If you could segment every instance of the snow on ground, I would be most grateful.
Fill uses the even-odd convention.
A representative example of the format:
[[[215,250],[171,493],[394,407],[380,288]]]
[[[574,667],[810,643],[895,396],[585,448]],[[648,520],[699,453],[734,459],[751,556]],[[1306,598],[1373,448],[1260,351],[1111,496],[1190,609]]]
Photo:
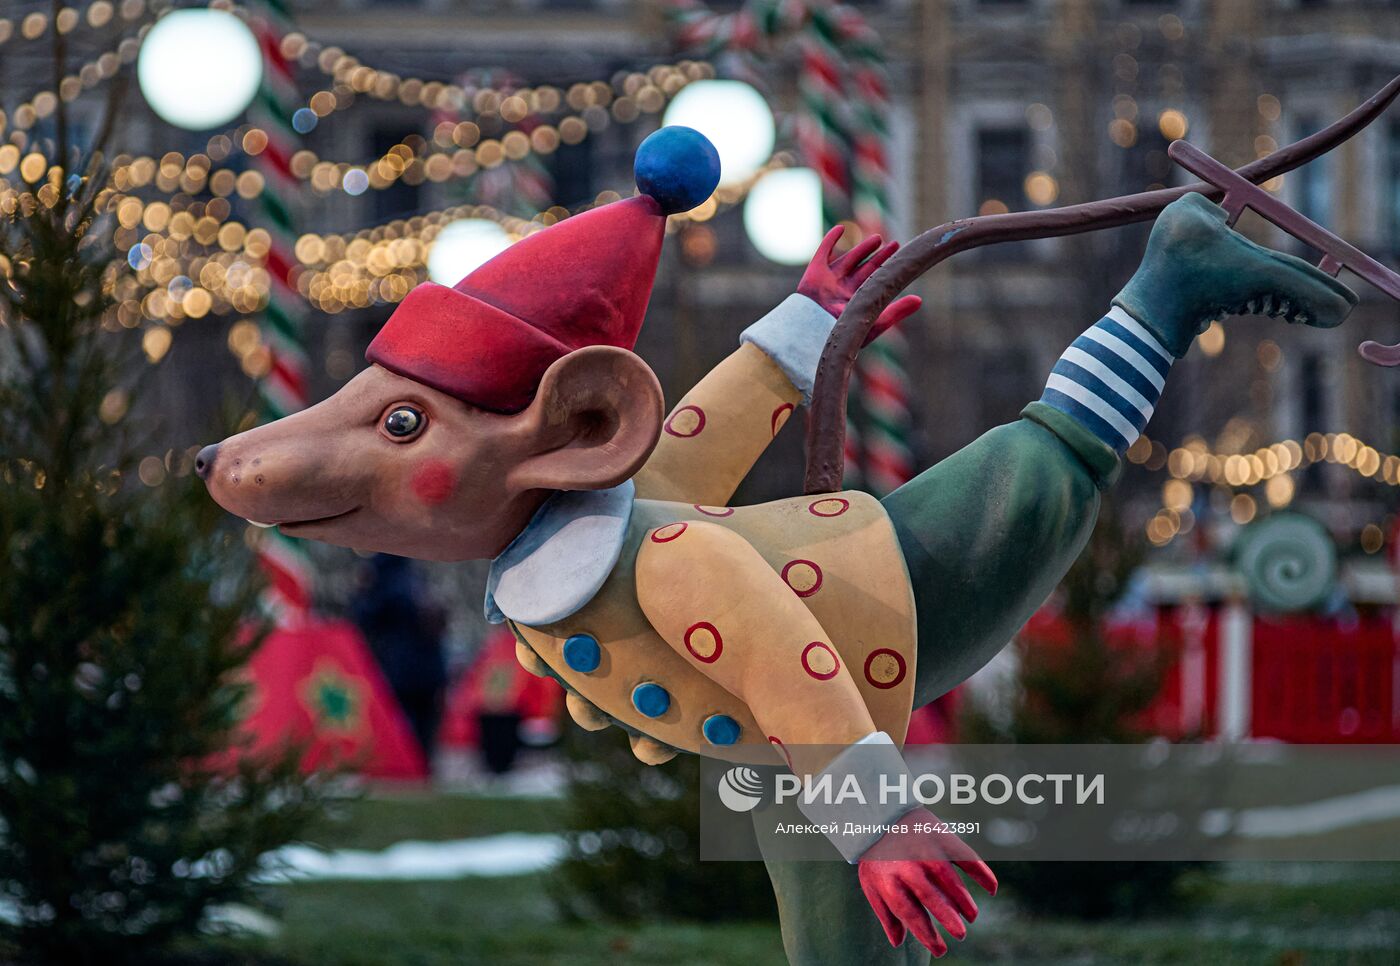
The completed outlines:
[[[1227,832],[1248,839],[1289,838],[1310,835],[1318,835],[1394,819],[1400,815],[1400,786],[1386,786],[1301,804],[1241,809],[1237,811],[1221,809],[1207,813],[1202,819],[1201,828],[1208,836]]]
[[[289,846],[269,854],[263,880],[274,883],[315,880],[438,880],[477,876],[522,875],[546,870],[560,861],[566,851],[563,837],[549,834],[507,833],[493,836],[439,842],[403,841],[380,851],[345,849],[326,851],[307,846]]]

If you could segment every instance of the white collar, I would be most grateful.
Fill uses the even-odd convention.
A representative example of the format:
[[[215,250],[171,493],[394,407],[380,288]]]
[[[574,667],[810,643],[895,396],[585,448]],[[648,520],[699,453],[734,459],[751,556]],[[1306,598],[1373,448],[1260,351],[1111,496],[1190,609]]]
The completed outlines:
[[[549,498],[513,542],[490,564],[485,599],[486,619],[499,624],[508,619],[536,627],[568,618],[592,600],[614,568],[620,556],[631,515],[635,488],[630,480],[610,489],[598,491],[560,491]]]

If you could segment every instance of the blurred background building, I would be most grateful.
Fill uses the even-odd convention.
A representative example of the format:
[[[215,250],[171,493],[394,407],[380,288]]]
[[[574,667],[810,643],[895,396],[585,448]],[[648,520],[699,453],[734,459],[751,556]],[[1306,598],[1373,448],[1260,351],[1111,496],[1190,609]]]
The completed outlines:
[[[331,395],[362,368],[364,347],[411,287],[427,278],[448,226],[466,223],[477,253],[632,191],[632,155],[684,86],[716,76],[750,83],[777,119],[775,152],[759,173],[810,166],[856,122],[879,143],[839,145],[868,195],[806,199],[765,219],[779,234],[818,230],[821,218],[879,223],[901,240],[962,216],[1051,207],[1183,183],[1165,149],[1182,136],[1233,166],[1264,156],[1342,116],[1400,72],[1400,3],[1387,0],[804,0],[284,0],[205,0],[11,0],[0,4],[0,214],[8,227],[40,222],[66,184],[53,144],[94,140],[105,94],[125,91],[113,141],[113,309],[101,318],[132,367],[70,403],[66,414],[99,412],[107,436],[53,433],[53,451],[104,472],[134,449],[133,472],[106,476],[124,502],[96,513],[86,492],[31,522],[25,512],[51,472],[0,445],[12,566],[28,565],[7,610],[50,638],[51,600],[77,600],[62,623],[91,628],[91,643],[38,666],[0,749],[22,788],[32,847],[4,850],[57,882],[55,903],[20,906],[20,891],[0,881],[0,961],[14,916],[98,907],[110,933],[149,928],[152,892],[142,849],[171,822],[169,778],[142,785],[156,722],[188,722],[184,654],[216,648],[208,610],[235,612],[228,589],[261,558],[286,609],[239,673],[241,728],[259,752],[298,742],[306,769],[340,761],[391,794],[351,804],[315,842],[349,850],[353,882],[281,884],[291,909],[276,962],[463,961],[537,962],[545,949],[583,961],[784,961],[775,936],[757,937],[748,918],[772,915],[764,870],[695,860],[697,758],[643,767],[618,730],[589,735],[567,725],[561,688],[520,668],[512,635],[481,617],[485,564],[424,564],[287,540],[222,513],[208,543],[222,548],[215,574],[193,581],[166,549],[193,526],[191,461],[201,444]],[[914,715],[907,742],[1119,743],[1148,739],[1400,743],[1400,621],[1396,621],[1396,497],[1400,483],[1400,373],[1369,366],[1354,351],[1361,340],[1400,341],[1395,307],[1358,283],[1362,304],[1340,333],[1247,318],[1212,326],[1180,364],[1089,545],[1058,590],[984,675]],[[1150,225],[1000,247],[960,254],[913,285],[925,308],[871,350],[852,408],[852,483],[878,491],[950,454],[1036,398],[1062,349],[1098,318],[1138,262]],[[960,954],[981,961],[1130,961],[1190,950],[1206,961],[1394,958],[1400,878],[1393,868],[1231,864],[1214,883],[1220,902],[1163,914],[1179,875],[1199,901],[1198,869],[1160,862],[1093,869],[1076,862],[1019,883],[1023,911],[986,916]],[[674,219],[639,348],[674,401],[735,346],[739,331],[793,291],[803,267],[766,258],[744,219],[757,174]],[[163,122],[138,89],[136,63],[148,30],[174,9],[232,9],[260,34],[265,79],[251,107],[198,131]],[[1400,105],[1327,157],[1266,186],[1390,266],[1400,262]],[[802,425],[782,433],[735,499],[754,503],[801,492]],[[131,588],[162,566],[165,587],[156,635],[86,587],[113,574]],[[850,72],[823,88],[821,67],[870,69],[873,50],[829,56],[833,28],[882,54],[889,102]],[[87,526],[67,527],[67,506],[82,525],[138,509],[149,516],[87,566]],[[169,861],[183,918],[193,882],[232,916],[225,879],[183,873]],[[225,51],[206,43],[165,89],[218,78]],[[37,436],[65,423],[32,406],[0,423]],[[208,674],[202,688],[224,741],[227,686]],[[1104,920],[1105,901],[1154,916],[1147,931]],[[1248,214],[1239,227],[1264,244],[1307,254]],[[1326,815],[1348,817],[1329,781],[1317,782]],[[75,902],[72,868],[103,880]],[[0,351],[0,378],[19,372],[18,353]],[[0,665],[22,638],[0,627]],[[111,699],[92,701],[108,658]],[[24,255],[0,250],[0,282]],[[263,838],[239,835],[235,850],[255,854]],[[1366,798],[1361,821],[1392,821]]]
[[[739,77],[759,89],[777,116],[777,164],[802,164],[803,46],[784,43],[748,56],[678,50],[674,5],[630,0],[302,0],[292,3],[291,96],[302,104],[290,166],[299,180],[278,197],[292,221],[298,284],[311,299],[303,326],[308,400],[325,398],[361,368],[364,347],[411,285],[425,277],[432,227],[486,205],[513,236],[632,189],[631,158],[681,84],[700,76]],[[901,240],[958,217],[1068,204],[1185,183],[1165,149],[1182,136],[1234,167],[1265,155],[1339,118],[1400,71],[1400,6],[1381,0],[865,0],[851,5],[875,28],[889,69],[887,227]],[[1263,319],[1236,319],[1208,330],[1176,371],[1145,439],[1135,446],[1116,500],[1130,531],[1150,544],[1147,563],[1169,568],[1218,561],[1240,527],[1281,509],[1301,506],[1324,522],[1342,551],[1371,575],[1361,599],[1393,598],[1383,561],[1400,469],[1400,375],[1365,363],[1353,349],[1362,339],[1397,340],[1395,307],[1359,282],[1363,303],[1341,333],[1319,332]],[[1060,351],[1099,316],[1138,262],[1148,224],[1083,236],[997,246],[957,256],[914,285],[926,307],[905,324],[908,422],[896,427],[916,469],[935,463],[1034,400]],[[802,270],[763,257],[744,228],[742,192],[673,226],[638,351],[656,370],[673,401],[734,347],[741,329],[792,292]],[[251,421],[269,363],[256,300],[196,312],[141,303],[157,334],[144,345],[160,376],[135,413],[151,425],[152,479],[174,471],[231,416]],[[247,144],[261,129],[239,121],[224,134],[183,131],[161,121],[133,91],[118,140],[128,169],[186,202],[137,208],[122,247],[135,253],[147,231],[172,238],[181,204],[223,204],[222,217],[258,225],[265,178]],[[1392,265],[1400,255],[1400,118],[1392,112],[1326,158],[1268,184],[1291,205]],[[12,142],[39,104],[48,48],[17,43],[48,5],[21,4],[0,67]],[[800,491],[802,434],[789,429],[765,456],[736,499],[752,503]],[[480,640],[480,566],[432,568],[456,640]],[[474,92],[547,85],[559,107],[534,125],[498,97],[457,113],[427,106],[446,84]],[[358,589],[349,555],[315,546],[319,592],[342,611]],[[164,6],[155,0],[106,4],[125,41],[120,57],[135,58],[137,30]],[[209,280],[183,277],[146,263],[156,299],[174,304]],[[1306,255],[1289,238],[1248,214],[1239,226],[1265,244]],[[107,36],[73,33],[74,64],[113,43]],[[189,181],[197,158],[242,174]],[[870,429],[871,412],[856,406],[854,429]],[[741,9],[725,0],[705,8],[716,15]]]
[[[1400,9],[1380,0],[1177,0],[894,0],[859,4],[884,39],[892,77],[891,205],[895,232],[903,238],[956,217],[1095,199],[1185,181],[1164,153],[1169,140],[1182,135],[1233,166],[1252,160],[1339,117],[1400,70]],[[917,284],[927,307],[907,324],[915,466],[928,466],[1037,398],[1045,374],[1068,342],[1098,315],[1135,265],[1148,228],[1143,225],[1084,237],[1000,246],[956,257]],[[1158,452],[1139,451],[1150,471],[1131,473],[1123,491],[1142,525],[1160,505],[1168,454],[1194,437],[1214,454],[1243,453],[1313,432],[1346,432],[1384,454],[1400,448],[1400,381],[1355,356],[1357,341],[1389,338],[1394,309],[1361,286],[1364,303],[1343,334],[1316,333],[1251,318],[1208,333],[1177,373],[1148,432]],[[676,60],[665,17],[652,5],[619,0],[470,3],[392,1],[296,3],[296,25],[310,37],[405,79],[569,85]],[[752,248],[737,205],[679,233],[667,253],[640,348],[674,399],[734,345],[739,330],[790,292],[801,270],[773,265]],[[352,232],[479,199],[526,218],[555,204],[574,209],[607,191],[628,192],[632,150],[658,122],[655,112],[625,124],[607,113],[587,139],[504,167],[465,179],[403,178],[355,197],[342,190],[299,192],[298,221],[322,232]],[[1400,252],[1400,120],[1386,118],[1329,157],[1274,184],[1290,204],[1385,260]],[[182,447],[202,439],[219,404],[249,396],[228,315],[181,326],[166,361],[159,400],[163,439]],[[418,105],[360,94],[352,109],[331,114],[303,139],[319,158],[370,158],[416,137],[431,140],[438,119]],[[330,392],[359,368],[363,348],[392,305],[313,313],[306,328],[312,358],[312,399]],[[1341,465],[1324,464],[1296,475],[1298,498],[1321,504],[1339,535],[1383,522],[1390,488]],[[742,496],[760,500],[794,492],[801,474],[800,433],[788,433],[765,460]],[[757,81],[778,110],[780,147],[793,148],[794,54],[762,64]],[[135,103],[127,145],[195,153],[207,136],[175,133]],[[301,87],[346,99],[323,70],[302,65]],[[1286,238],[1247,217],[1242,224],[1264,243],[1296,251]]]

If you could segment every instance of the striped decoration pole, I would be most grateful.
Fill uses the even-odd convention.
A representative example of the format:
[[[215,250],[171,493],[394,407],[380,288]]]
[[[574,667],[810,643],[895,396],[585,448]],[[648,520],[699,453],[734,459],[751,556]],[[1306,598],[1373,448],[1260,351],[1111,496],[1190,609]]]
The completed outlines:
[[[290,120],[301,104],[291,64],[281,51],[281,41],[292,25],[282,0],[258,0],[250,5],[251,25],[262,49],[264,64],[262,85],[248,115],[253,127],[267,135],[262,150],[250,151],[254,168],[264,177],[264,190],[258,195],[256,224],[268,232],[270,243],[262,264],[269,276],[268,299],[259,319],[262,341],[268,352],[268,369],[258,382],[262,420],[271,422],[307,406],[309,360],[302,333],[309,308],[297,288],[294,274],[296,237],[291,204],[299,185],[289,166],[299,140]],[[313,575],[305,545],[274,528],[264,532],[257,555],[270,580],[263,603],[281,624],[295,623],[306,618],[312,601]]]
[[[804,24],[797,40],[801,67],[798,78],[799,111],[796,123],[799,152],[819,176],[822,192],[824,226],[830,226],[844,220],[852,202],[849,154],[839,112],[843,101],[845,80],[833,22],[825,10],[808,4]],[[859,488],[868,475],[858,423],[849,408],[846,414],[845,457],[843,484],[844,488]],[[863,400],[863,380],[860,371],[854,371],[848,399]]]
[[[824,219],[829,226],[852,216],[865,234],[888,232],[888,118],[890,109],[889,86],[879,37],[856,10],[821,0],[752,0],[734,14],[716,15],[699,0],[672,0],[668,7],[681,49],[703,51],[705,57],[728,51],[753,56],[787,36],[794,36],[800,58],[796,131],[800,152],[822,180]],[[845,486],[865,484],[878,495],[890,492],[912,476],[911,429],[907,368],[908,343],[902,333],[891,330],[865,350],[853,376],[850,397],[866,417],[863,435],[847,412]]]
[[[849,8],[838,8],[838,30],[843,40],[841,47],[847,52],[850,155],[852,167],[852,211],[857,222],[866,233],[887,232],[890,212],[887,187],[890,177],[888,157],[890,101],[888,80],[880,38],[860,14]],[[858,362],[859,396],[867,417],[863,445],[863,466],[868,486],[878,495],[888,494],[913,476],[914,464],[911,444],[912,426],[907,369],[908,343],[903,331],[896,329],[886,333],[864,351]]]

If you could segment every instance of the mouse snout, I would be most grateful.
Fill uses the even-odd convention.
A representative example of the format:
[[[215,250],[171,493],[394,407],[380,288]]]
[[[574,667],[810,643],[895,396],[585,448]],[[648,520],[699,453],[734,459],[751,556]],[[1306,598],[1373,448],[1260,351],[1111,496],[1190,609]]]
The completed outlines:
[[[208,479],[212,471],[219,447],[218,443],[205,446],[196,454],[194,468],[197,475],[204,480]]]

